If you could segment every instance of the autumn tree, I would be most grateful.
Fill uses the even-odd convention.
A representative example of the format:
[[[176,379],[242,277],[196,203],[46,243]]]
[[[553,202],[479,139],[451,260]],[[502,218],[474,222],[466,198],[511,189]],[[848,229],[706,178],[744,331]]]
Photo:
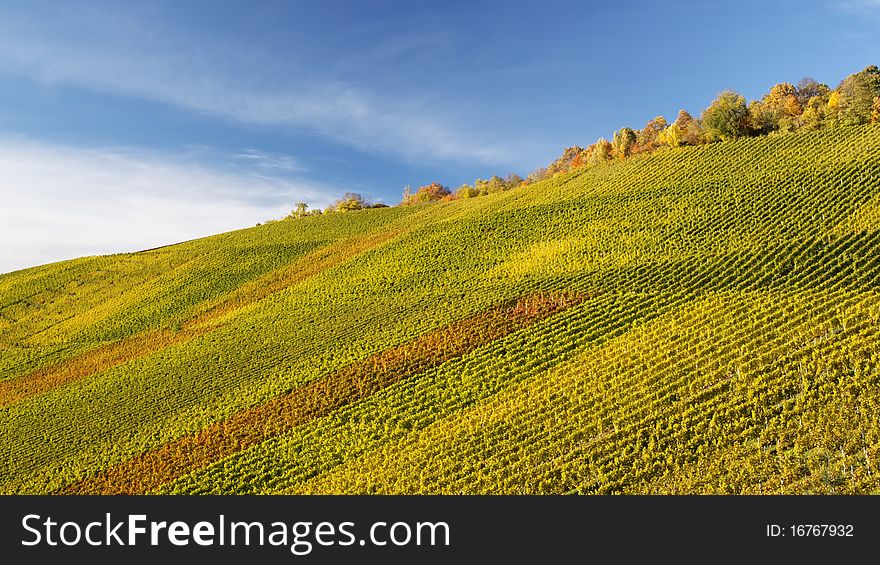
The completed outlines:
[[[635,131],[627,127],[625,127],[620,130],[615,132],[613,136],[612,147],[614,156],[619,159],[624,159],[630,156],[632,150],[636,143],[637,137]]]
[[[504,183],[507,189],[512,189],[517,187],[521,185],[524,181],[518,174],[514,173],[509,173],[504,179]]]
[[[812,131],[820,129],[825,121],[827,101],[817,96],[810,99],[807,104],[800,118],[800,129],[806,131]]]
[[[662,131],[658,137],[659,142],[673,148],[681,146],[683,143],[682,138],[683,138],[681,130],[675,121]]]
[[[761,100],[752,100],[748,105],[748,120],[749,126],[752,132],[758,135],[764,135],[776,129],[777,120],[775,114],[771,108]]]
[[[775,109],[784,114],[790,116],[798,116],[802,111],[802,107],[797,95],[798,91],[794,85],[785,82],[778,84],[771,88],[769,92],[765,97],[766,102]]]
[[[604,138],[599,138],[594,146],[590,155],[590,165],[596,165],[607,162],[612,158],[613,152],[612,144]]]
[[[748,116],[750,128],[753,133],[764,135],[775,131],[790,132],[796,130],[799,125],[799,116],[803,113],[803,108],[799,98],[797,88],[789,83],[780,83],[771,88],[770,92],[762,97],[760,101],[752,101],[748,107]]]
[[[478,190],[480,194],[488,194],[502,191],[505,189],[504,180],[497,175],[493,175],[490,179],[486,180],[482,179],[475,179],[474,187]]]
[[[427,185],[422,186],[414,193],[405,191],[401,205],[412,205],[435,201],[439,201],[451,194],[448,188],[435,181]]]
[[[809,101],[817,97],[827,97],[830,93],[830,89],[825,83],[819,83],[810,77],[805,77],[799,81],[796,87],[796,94],[798,101],[805,110]]]
[[[369,203],[360,193],[346,192],[343,197],[339,202],[338,207],[339,209],[356,210],[367,207]]]
[[[872,105],[871,123],[880,123],[880,96],[874,98]]]
[[[541,181],[547,177],[547,168],[543,167],[538,167],[529,173],[526,178],[526,183],[533,183]]]
[[[680,110],[676,120],[660,133],[658,137],[658,141],[670,147],[678,147],[682,145],[696,145],[702,142],[703,133],[701,123],[693,117],[684,109]]]
[[[817,82],[811,78],[807,77],[798,82],[797,87],[797,98],[803,110],[798,120],[798,129],[809,131],[820,129],[825,122],[827,111],[827,107],[832,91],[827,85]]]
[[[583,157],[584,149],[579,146],[573,146],[565,149],[560,157],[548,166],[545,173],[547,177],[557,174],[567,172],[576,164],[583,164]]]
[[[748,133],[748,125],[749,111],[744,97],[730,89],[721,93],[702,114],[702,122],[710,139],[729,140],[744,136]]]
[[[328,213],[349,211],[363,209],[370,206],[370,204],[360,193],[346,192],[341,199],[335,201],[324,211]]]
[[[703,125],[699,119],[693,118],[687,111],[681,111],[678,116],[676,121],[679,123],[683,133],[683,138],[685,143],[692,146],[701,144],[705,142],[705,133]]]
[[[636,152],[653,151],[660,143],[659,138],[662,131],[668,127],[666,119],[662,116],[657,116],[647,123],[643,129],[638,131],[636,135]]]

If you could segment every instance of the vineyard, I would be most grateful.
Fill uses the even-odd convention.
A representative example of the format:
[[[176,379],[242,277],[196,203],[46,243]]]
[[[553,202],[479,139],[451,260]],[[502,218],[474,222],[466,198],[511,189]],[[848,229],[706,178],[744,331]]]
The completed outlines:
[[[739,493],[880,493],[880,125],[873,124],[670,149],[571,172],[482,198],[329,214],[282,221],[138,253],[84,258],[0,275],[0,493]]]

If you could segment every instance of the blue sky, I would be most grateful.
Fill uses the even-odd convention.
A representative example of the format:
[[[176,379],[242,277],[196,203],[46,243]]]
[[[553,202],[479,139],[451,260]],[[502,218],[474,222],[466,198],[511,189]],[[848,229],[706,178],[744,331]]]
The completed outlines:
[[[3,0],[0,13],[0,272],[80,255],[135,250],[250,225],[285,214],[299,199],[320,207],[346,191],[357,191],[376,201],[397,204],[404,186],[439,181],[452,187],[494,174],[525,173],[554,159],[565,146],[588,144],[622,126],[640,127],[658,113],[673,119],[680,107],[698,114],[721,89],[732,88],[754,99],[778,81],[794,82],[808,75],[833,86],[847,74],[880,62],[880,0],[741,2],[460,2],[374,1],[352,2],[237,1],[185,2],[51,2]]]

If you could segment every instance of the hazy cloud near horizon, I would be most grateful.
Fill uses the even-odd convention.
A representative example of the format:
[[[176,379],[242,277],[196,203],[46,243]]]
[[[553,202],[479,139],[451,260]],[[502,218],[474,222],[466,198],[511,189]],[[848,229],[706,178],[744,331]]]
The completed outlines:
[[[305,200],[319,207],[332,199],[330,190],[271,175],[271,170],[253,174],[238,171],[226,172],[203,167],[178,157],[116,149],[83,149],[16,139],[0,139],[0,199],[4,203],[0,210],[0,273],[79,256],[135,251],[250,226],[268,219],[282,217],[296,200]],[[273,156],[269,163],[278,163],[281,157]],[[252,159],[263,159],[258,155],[249,153]],[[281,166],[293,163],[281,160]]]

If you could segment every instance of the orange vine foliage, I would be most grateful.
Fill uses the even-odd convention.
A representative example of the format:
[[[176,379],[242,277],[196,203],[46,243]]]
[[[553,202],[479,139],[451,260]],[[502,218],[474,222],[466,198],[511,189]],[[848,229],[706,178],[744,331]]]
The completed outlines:
[[[586,297],[576,293],[540,293],[492,308],[340,369],[323,378],[259,405],[235,414],[226,420],[209,426],[194,435],[186,436],[110,468],[65,488],[60,492],[68,494],[134,494],[148,492],[191,471],[228,456],[308,421],[325,415],[343,406],[369,396],[396,382],[434,367],[581,302]]]

